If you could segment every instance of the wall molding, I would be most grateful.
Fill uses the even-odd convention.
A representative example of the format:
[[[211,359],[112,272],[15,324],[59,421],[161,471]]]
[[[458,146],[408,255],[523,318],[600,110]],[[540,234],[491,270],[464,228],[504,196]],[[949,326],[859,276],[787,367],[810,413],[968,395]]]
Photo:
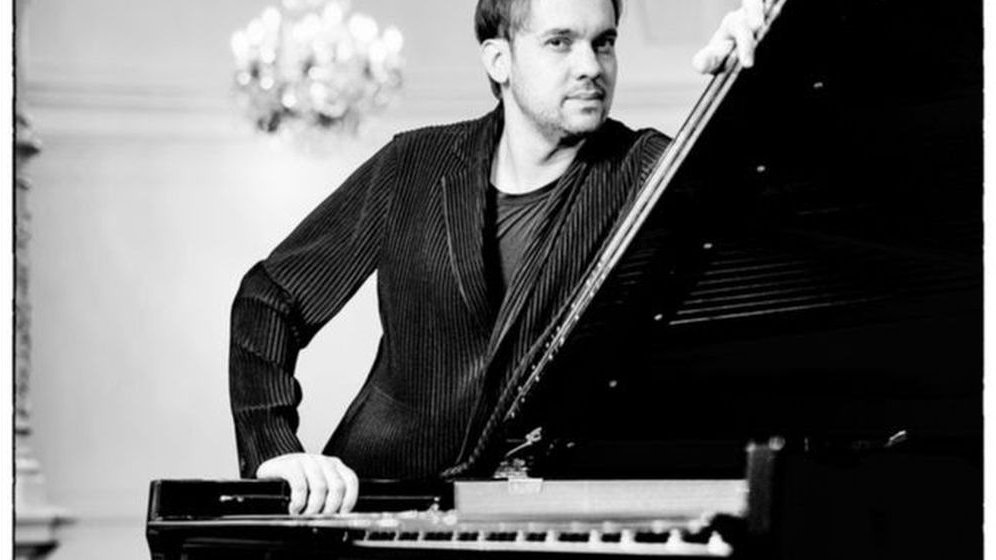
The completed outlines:
[[[46,135],[61,134],[77,136],[110,135],[141,136],[170,135],[234,138],[251,135],[251,129],[242,119],[227,90],[150,87],[146,84],[122,82],[74,84],[32,81],[25,84],[23,98],[17,102]],[[483,83],[451,87],[410,87],[399,100],[376,117],[374,127],[391,126],[404,128],[436,122],[450,122],[479,115],[494,107],[494,101]],[[616,95],[615,114],[687,112],[689,101],[697,97],[705,84],[683,81],[621,84]]]

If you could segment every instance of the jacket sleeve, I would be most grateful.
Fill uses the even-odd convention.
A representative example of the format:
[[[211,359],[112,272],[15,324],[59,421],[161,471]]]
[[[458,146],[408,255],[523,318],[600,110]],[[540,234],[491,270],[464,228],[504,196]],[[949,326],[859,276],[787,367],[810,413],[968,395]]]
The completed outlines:
[[[243,279],[232,306],[230,340],[229,385],[241,476],[252,479],[260,464],[270,457],[304,450],[296,435],[299,419],[296,409],[301,400],[301,387],[293,376],[298,353],[327,321],[337,313],[378,265],[394,176],[393,141],[364,164],[324,201],[263,261],[253,266]]]

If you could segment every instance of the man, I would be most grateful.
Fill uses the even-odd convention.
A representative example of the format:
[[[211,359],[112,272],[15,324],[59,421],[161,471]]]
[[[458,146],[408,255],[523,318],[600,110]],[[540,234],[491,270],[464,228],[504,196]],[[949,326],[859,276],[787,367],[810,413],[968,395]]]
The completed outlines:
[[[349,512],[358,497],[357,472],[366,477],[422,478],[436,476],[464,459],[496,397],[519,360],[569,294],[635,188],[666,147],[667,138],[652,129],[635,132],[608,118],[616,79],[615,43],[622,0],[479,0],[475,20],[482,62],[500,103],[497,109],[479,120],[399,134],[318,207],[266,260],[253,267],[243,280],[232,311],[231,392],[242,476],[286,478],[292,487],[291,513]],[[293,376],[297,354],[374,270],[378,272],[378,293],[383,335],[370,376],[321,454],[306,454],[295,435],[300,389]],[[742,8],[728,15],[714,37],[692,62],[700,72],[715,72],[734,43],[745,66],[752,64],[753,34],[762,24],[762,0],[745,0]]]

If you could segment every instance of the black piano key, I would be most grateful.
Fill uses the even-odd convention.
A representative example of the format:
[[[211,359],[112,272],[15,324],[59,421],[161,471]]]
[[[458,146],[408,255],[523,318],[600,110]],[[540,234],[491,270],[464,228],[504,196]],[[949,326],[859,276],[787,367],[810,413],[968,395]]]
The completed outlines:
[[[473,531],[463,532],[458,533],[457,538],[458,541],[475,541],[479,539],[479,532]]]
[[[547,532],[529,532],[525,534],[525,540],[529,542],[545,542],[547,539]]]
[[[344,534],[344,540],[348,542],[357,541],[363,541],[367,533],[363,530],[359,529],[347,529]]]
[[[418,540],[419,532],[404,531],[406,532],[401,532],[398,536],[398,541],[413,541]]]
[[[669,537],[669,533],[665,532],[639,531],[634,534],[634,541],[640,543],[666,543]]]
[[[490,541],[507,542],[511,541],[515,541],[517,536],[516,532],[500,531],[486,533],[485,540]]]
[[[696,531],[682,532],[682,539],[687,542],[703,544],[708,543],[713,531],[708,528],[707,528]]]
[[[366,536],[366,540],[373,541],[392,541],[396,539],[397,533],[393,531],[369,531]]]
[[[609,543],[617,543],[621,541],[621,533],[617,532],[608,532],[601,534],[601,541]]]
[[[562,542],[588,542],[590,539],[590,533],[586,532],[562,532],[558,534],[557,539]]]
[[[424,540],[429,541],[449,541],[453,539],[454,533],[449,531],[426,532],[423,537]]]

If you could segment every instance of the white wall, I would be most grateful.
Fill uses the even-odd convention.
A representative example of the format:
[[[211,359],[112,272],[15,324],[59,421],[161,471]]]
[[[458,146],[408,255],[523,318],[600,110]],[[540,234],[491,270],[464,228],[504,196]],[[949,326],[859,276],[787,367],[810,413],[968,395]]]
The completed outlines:
[[[226,391],[228,308],[242,272],[271,249],[307,212],[396,130],[475,116],[493,105],[478,64],[471,24],[474,3],[468,0],[353,0],[354,7],[404,31],[409,74],[405,98],[373,124],[363,137],[311,155],[251,133],[229,107],[229,35],[264,8],[262,0],[171,0],[34,0],[18,30],[25,42],[18,54],[26,65],[23,105],[45,147],[29,167],[35,186],[30,195],[34,365],[32,383],[34,446],[47,474],[50,501],[71,510],[80,520],[54,558],[87,558],[108,552],[110,542],[128,558],[146,555],[141,529],[149,479],[165,477],[233,477],[238,475]],[[653,126],[674,133],[704,82],[687,65],[695,46],[704,41],[731,0],[631,0],[619,44],[622,65],[616,115],[634,126]],[[378,338],[373,292],[368,285],[338,320],[321,334],[303,356],[299,374],[305,389],[301,437],[312,450],[320,448],[366,373]]]

